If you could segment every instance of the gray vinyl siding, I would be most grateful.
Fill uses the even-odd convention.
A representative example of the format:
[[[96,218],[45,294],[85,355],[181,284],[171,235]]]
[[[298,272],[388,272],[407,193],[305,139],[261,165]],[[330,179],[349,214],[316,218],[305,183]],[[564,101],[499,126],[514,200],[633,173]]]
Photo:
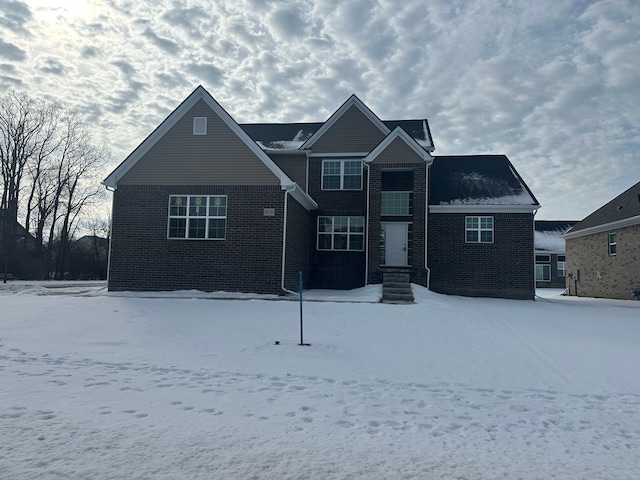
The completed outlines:
[[[307,187],[307,160],[306,155],[302,154],[298,155],[270,153],[269,156],[288,177],[294,181],[306,192]]]
[[[385,136],[381,130],[368,119],[357,106],[352,106],[312,145],[313,152],[324,153],[357,152],[369,152],[383,140]]]
[[[118,181],[118,185],[169,185],[173,184],[188,185],[279,185],[279,180],[247,145],[201,100],[197,103]],[[193,117],[207,117],[207,135],[193,135]]]
[[[413,162],[424,163],[424,160],[400,138],[397,138],[392,141],[384,151],[374,159],[372,163],[389,164]]]

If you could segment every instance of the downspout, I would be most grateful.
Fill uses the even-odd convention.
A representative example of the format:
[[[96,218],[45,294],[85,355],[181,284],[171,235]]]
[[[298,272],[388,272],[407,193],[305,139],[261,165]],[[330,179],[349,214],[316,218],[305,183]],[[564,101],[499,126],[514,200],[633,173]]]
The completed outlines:
[[[286,256],[286,249],[287,227],[288,205],[288,195],[297,189],[297,184],[293,184],[291,188],[285,187],[284,201],[283,218],[283,233],[282,256],[282,265],[281,284],[281,288],[284,292],[296,295],[300,293],[285,289],[285,278]]]
[[[114,210],[115,192],[115,188],[110,187],[106,187],[107,190],[112,192],[111,216],[109,228],[109,242],[108,251],[107,270],[106,275],[107,287],[107,291],[109,286],[110,269],[111,259],[112,243],[113,231],[113,216]]]
[[[367,170],[367,183],[366,206],[366,228],[365,251],[365,279],[364,286],[368,285],[368,272],[369,250],[369,238],[370,232],[369,228],[370,194],[370,168],[369,164],[365,161],[363,165]]]
[[[426,171],[425,178],[426,176],[425,215],[425,262],[424,266],[427,274],[426,283],[426,288],[429,289],[430,281],[430,270],[428,266],[428,226],[429,204],[429,191],[430,193],[429,176],[430,164],[426,166]]]
[[[536,264],[535,241],[535,217],[537,213],[538,209],[534,209],[533,212],[533,219],[532,223],[533,229],[532,236],[533,234],[533,253],[532,262],[534,266],[533,276],[534,296],[533,300],[535,301],[537,284],[536,273]],[[551,266],[550,268],[550,273],[551,271]],[[565,283],[565,288],[566,286],[566,281]]]

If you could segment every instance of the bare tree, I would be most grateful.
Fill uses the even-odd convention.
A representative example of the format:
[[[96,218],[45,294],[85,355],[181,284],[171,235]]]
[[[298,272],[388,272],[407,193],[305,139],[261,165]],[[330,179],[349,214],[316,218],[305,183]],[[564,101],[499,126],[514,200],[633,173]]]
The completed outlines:
[[[0,253],[4,258],[5,280],[9,260],[15,257],[19,210],[23,212],[25,228],[35,233],[35,255],[43,258],[50,264],[55,263],[58,277],[64,270],[69,244],[83,208],[104,194],[97,178],[109,157],[108,151],[91,145],[89,133],[74,112],[59,105],[34,100],[24,93],[8,92],[0,96],[0,155],[2,195],[0,205]],[[58,240],[58,258],[53,263],[53,249],[54,239]]]

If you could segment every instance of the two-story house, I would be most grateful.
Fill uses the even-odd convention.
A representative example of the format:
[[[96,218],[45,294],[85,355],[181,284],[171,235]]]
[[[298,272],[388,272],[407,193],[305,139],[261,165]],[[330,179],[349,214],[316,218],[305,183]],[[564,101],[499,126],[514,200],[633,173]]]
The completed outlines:
[[[102,183],[114,192],[112,237],[108,284],[110,290],[163,290],[196,289],[280,294],[298,290],[298,274],[302,271],[305,288],[349,289],[382,282],[386,269],[406,271],[412,282],[442,293],[532,299],[534,295],[533,242],[533,214],[540,205],[505,155],[446,157],[433,157],[434,147],[427,120],[382,121],[354,94],[323,123],[239,124],[200,85]]]

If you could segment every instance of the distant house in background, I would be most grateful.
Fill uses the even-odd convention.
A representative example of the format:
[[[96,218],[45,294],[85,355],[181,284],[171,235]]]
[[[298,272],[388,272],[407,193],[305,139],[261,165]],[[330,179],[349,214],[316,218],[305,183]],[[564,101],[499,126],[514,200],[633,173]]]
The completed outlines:
[[[566,266],[566,259],[565,240],[562,236],[566,231],[577,223],[577,221],[537,221],[536,219],[534,236],[536,288],[543,288],[547,287],[560,288],[565,288]]]
[[[383,282],[383,299],[393,301],[394,289],[410,289],[409,281],[445,294],[534,299],[533,216],[540,205],[505,155],[433,157],[434,146],[426,119],[382,121],[354,94],[324,122],[279,124],[238,124],[201,85],[172,112],[102,183],[114,193],[108,284],[109,290],[165,290],[198,289],[280,294],[298,290],[299,271],[303,274],[304,288],[350,289]]]
[[[15,223],[16,237],[15,235],[16,242],[16,249],[20,251],[31,251],[35,248],[36,240],[34,236],[19,223]],[[5,209],[0,209],[0,249],[5,245],[4,232],[11,231],[13,230],[6,225],[5,224],[5,220],[8,216],[6,213]]]
[[[570,295],[619,299],[631,299],[640,297],[640,182],[639,182],[572,227],[564,236],[566,243],[567,273],[567,290]]]

